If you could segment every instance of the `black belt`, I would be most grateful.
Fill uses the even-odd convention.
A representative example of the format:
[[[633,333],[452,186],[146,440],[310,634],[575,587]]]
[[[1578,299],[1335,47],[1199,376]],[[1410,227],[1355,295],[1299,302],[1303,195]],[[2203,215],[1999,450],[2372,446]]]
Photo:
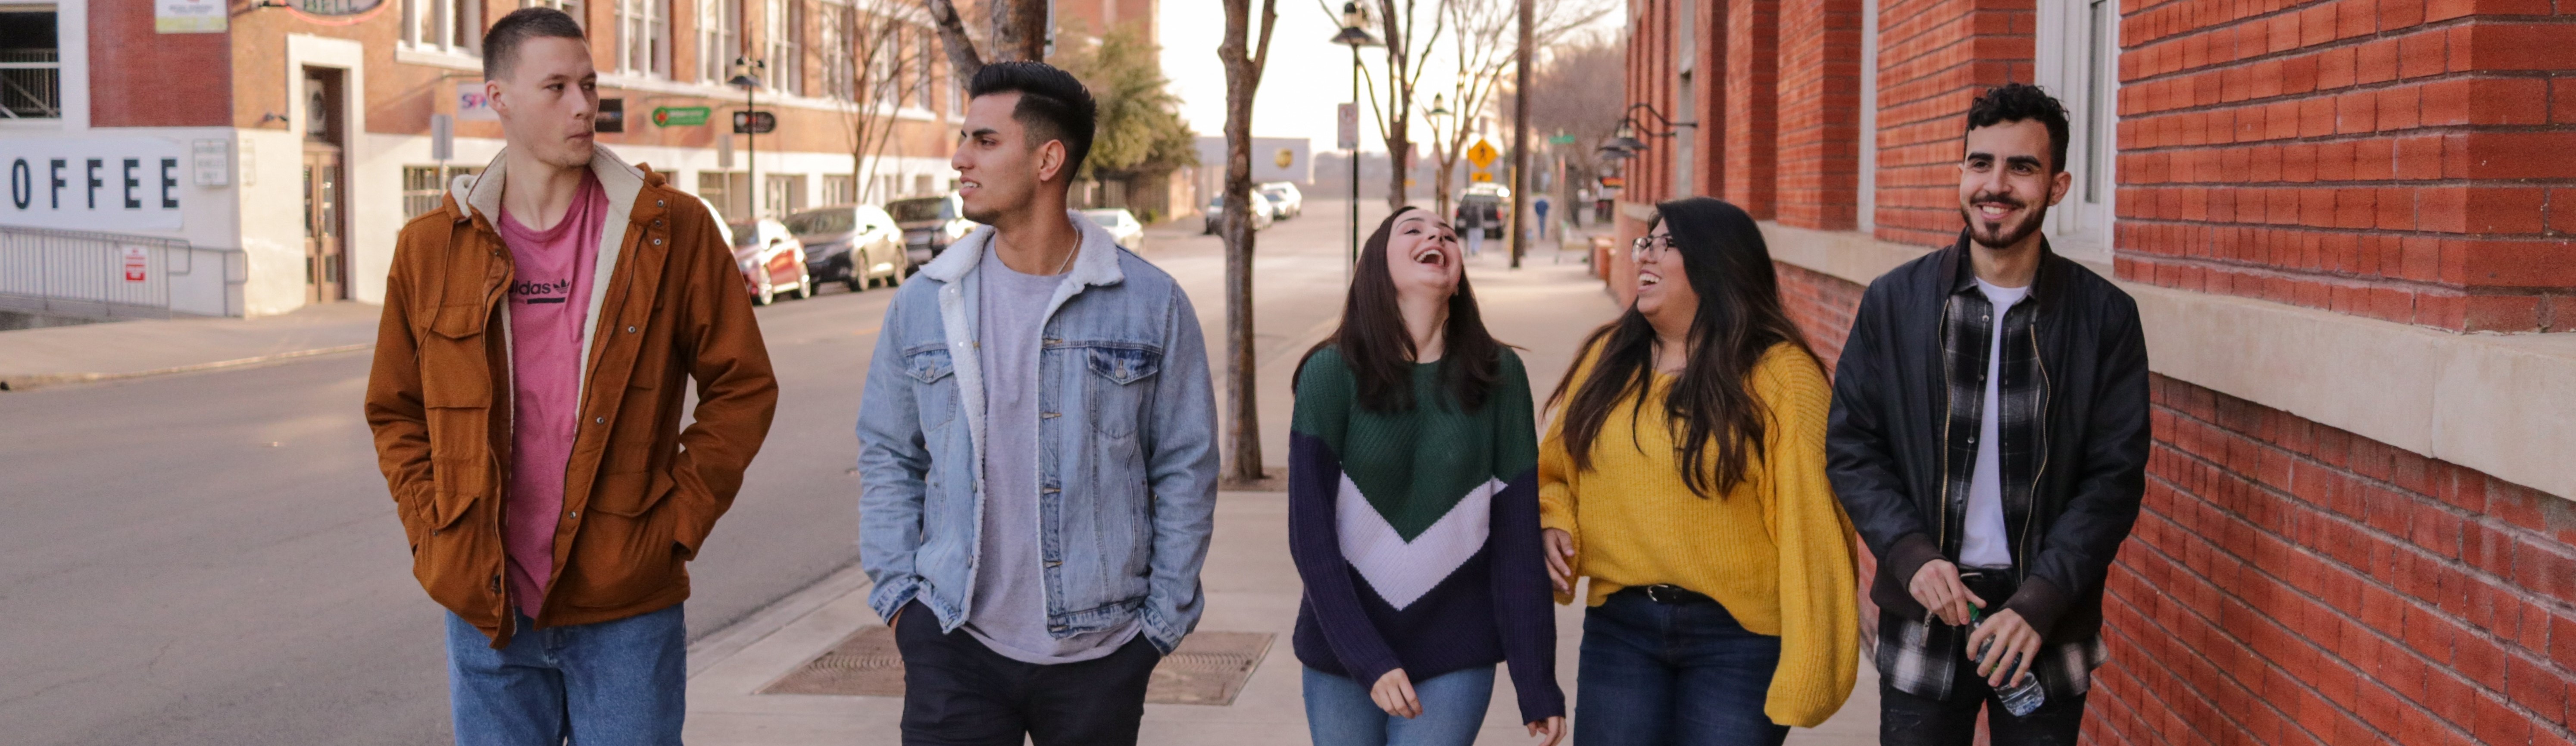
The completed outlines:
[[[1630,592],[1639,593],[1651,601],[1664,604],[1708,602],[1715,603],[1715,598],[1675,585],[1663,584],[1641,586],[1633,586],[1623,589],[1621,593]]]

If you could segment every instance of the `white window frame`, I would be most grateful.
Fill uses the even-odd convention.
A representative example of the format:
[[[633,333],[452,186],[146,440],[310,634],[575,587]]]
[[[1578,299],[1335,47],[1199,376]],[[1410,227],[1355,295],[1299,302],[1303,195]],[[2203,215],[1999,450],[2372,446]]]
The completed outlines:
[[[54,44],[50,60],[0,58],[0,69],[14,71],[52,71],[51,102],[52,114],[27,116],[0,108],[0,121],[17,121],[40,122],[56,127],[66,116],[66,111],[71,105],[71,86],[77,82],[65,66],[68,51],[67,12],[57,4],[49,3],[0,5],[0,9],[28,13],[51,13],[54,18]],[[30,95],[35,106],[44,106],[39,96]],[[38,72],[23,77],[41,79],[43,74]]]
[[[476,0],[402,0],[401,41],[409,48],[473,56],[479,53],[479,30],[483,26],[480,16],[482,3]],[[436,38],[430,38],[421,32],[436,29]]]
[[[802,19],[797,17],[803,0],[766,0],[764,17],[764,34],[766,47],[767,77],[766,83],[771,90],[792,94],[801,93],[802,49],[796,33]]]
[[[536,7],[544,7],[556,9],[564,12],[587,30],[587,20],[583,10],[582,0],[521,0],[520,4],[521,8]],[[464,2],[478,2],[478,0],[460,0]]]
[[[854,40],[857,12],[848,0],[818,0],[815,11],[816,47],[820,72],[819,90],[821,97],[854,102],[857,97],[857,77]]]
[[[2044,0],[2039,4],[2036,52],[2036,83],[2065,105],[2070,122],[2066,170],[2075,177],[2067,195],[2050,212],[2045,227],[2054,251],[2071,258],[2109,263],[2113,256],[2113,226],[2116,215],[2117,56],[2120,19],[2117,0]]]
[[[915,56],[916,77],[913,97],[919,109],[927,112],[933,108],[933,92],[934,81],[932,68],[934,58],[935,30],[926,26],[914,26]]]
[[[671,78],[670,0],[615,0],[615,29],[617,48],[616,60],[619,72],[664,79]]]
[[[721,85],[732,79],[734,60],[745,55],[740,42],[743,0],[697,0],[699,40],[700,82]]]

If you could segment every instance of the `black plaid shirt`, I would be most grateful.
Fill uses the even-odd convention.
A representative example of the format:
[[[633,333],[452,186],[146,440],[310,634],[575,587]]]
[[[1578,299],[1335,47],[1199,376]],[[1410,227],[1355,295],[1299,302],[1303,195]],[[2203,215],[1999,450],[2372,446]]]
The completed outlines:
[[[1973,272],[1963,265],[1943,307],[1942,340],[1948,414],[1943,434],[1943,515],[1938,518],[1939,543],[1946,558],[1958,558],[1983,419],[1984,391],[1994,338],[1993,305],[1976,286]],[[2011,554],[2018,560],[2035,555],[2041,536],[2030,524],[2032,487],[2048,464],[2043,414],[2050,392],[2048,374],[2039,357],[2035,327],[2038,311],[2038,288],[2033,286],[2032,295],[2008,309],[2003,320],[1998,392],[2000,487]],[[1934,699],[1947,699],[1959,667],[1965,660],[1968,628],[1951,626],[1928,615],[1920,619],[1881,613],[1875,663],[1882,676],[1897,690]],[[2090,674],[2108,655],[2097,634],[2087,639],[2044,646],[2032,668],[2051,699],[2071,698],[2089,691]],[[1988,603],[2000,606],[2006,599],[1988,598]],[[2020,567],[2007,571],[2020,579]]]

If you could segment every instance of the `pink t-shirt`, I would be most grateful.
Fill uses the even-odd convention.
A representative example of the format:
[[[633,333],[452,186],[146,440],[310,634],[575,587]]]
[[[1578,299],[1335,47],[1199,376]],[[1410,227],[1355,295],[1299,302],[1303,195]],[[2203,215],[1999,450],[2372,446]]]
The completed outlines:
[[[601,233],[609,210],[607,197],[597,179],[587,172],[565,217],[545,231],[529,229],[504,210],[497,225],[502,239],[511,251],[517,268],[508,299],[513,353],[513,457],[504,524],[504,542],[511,569],[507,577],[522,614],[538,617],[553,567],[554,537],[562,514],[568,461],[579,425],[580,387],[586,352],[581,345]]]

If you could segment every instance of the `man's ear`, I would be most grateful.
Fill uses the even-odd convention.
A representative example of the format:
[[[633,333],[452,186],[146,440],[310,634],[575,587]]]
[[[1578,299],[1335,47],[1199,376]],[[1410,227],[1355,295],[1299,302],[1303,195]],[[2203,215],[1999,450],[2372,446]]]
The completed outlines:
[[[1054,181],[1058,175],[1070,176],[1063,173],[1067,158],[1066,145],[1060,140],[1052,139],[1038,146],[1035,153],[1037,160],[1036,176],[1041,183]]]
[[[2052,175],[2048,206],[2056,206],[2066,195],[2070,193],[2073,176],[2071,171],[2060,170]]]
[[[502,85],[497,81],[485,80],[482,85],[486,98],[487,106],[493,109],[496,114],[501,113],[506,107],[502,102]]]

